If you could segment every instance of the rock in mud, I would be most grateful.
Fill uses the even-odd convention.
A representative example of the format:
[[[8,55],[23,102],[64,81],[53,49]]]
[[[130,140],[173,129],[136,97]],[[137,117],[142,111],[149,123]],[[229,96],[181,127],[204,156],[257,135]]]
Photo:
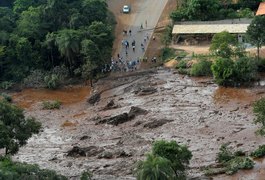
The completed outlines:
[[[153,129],[163,125],[167,123],[174,121],[172,120],[162,119],[160,120],[154,120],[145,124],[144,127]]]
[[[119,105],[115,104],[114,100],[112,100],[114,99],[110,100],[107,104],[102,110],[106,110],[115,109],[121,107]]]
[[[82,157],[89,156],[94,156],[102,152],[103,150],[104,149],[94,146],[85,147],[81,148],[83,147],[74,146],[72,149],[67,152],[67,156],[75,157],[84,156]]]
[[[116,126],[125,122],[129,121],[130,119],[128,115],[128,113],[122,113],[124,114],[119,114],[119,115],[108,118],[103,119],[98,121],[96,124],[96,125],[99,124],[108,123],[106,124],[116,125]]]
[[[145,115],[149,112],[148,111],[138,107],[132,106],[130,110],[128,116],[130,117],[128,118],[133,118],[139,115]]]
[[[80,140],[85,140],[91,138],[89,136],[85,135],[81,137]]]
[[[135,91],[135,94],[140,95],[148,95],[153,94],[157,92],[157,89],[153,87],[141,87],[139,90]]]
[[[91,95],[87,101],[89,104],[94,105],[95,103],[100,101],[101,94],[99,93],[95,93]]]

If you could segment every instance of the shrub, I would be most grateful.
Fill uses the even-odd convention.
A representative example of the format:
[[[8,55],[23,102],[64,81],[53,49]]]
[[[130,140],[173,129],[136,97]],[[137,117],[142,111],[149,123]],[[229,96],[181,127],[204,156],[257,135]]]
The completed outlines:
[[[9,95],[5,93],[2,93],[1,95],[4,99],[5,100],[8,102],[12,102],[12,97]]]
[[[265,145],[262,145],[257,148],[259,149],[257,149],[253,152],[251,154],[252,157],[257,158],[264,157],[265,155]]]
[[[32,71],[31,71],[30,75],[27,76],[23,81],[24,86],[28,87],[33,88],[45,87],[45,81],[44,83],[45,73],[41,70],[34,70]]]
[[[239,170],[242,169],[252,169],[254,167],[254,163],[250,158],[246,157],[236,157],[227,162],[226,170],[226,174],[233,174]]]
[[[50,74],[52,75],[48,75],[44,77],[44,81],[47,88],[51,89],[55,89],[59,87],[59,79],[58,75],[54,74]]]
[[[12,158],[5,157],[1,157],[3,158],[0,158],[0,167],[1,171],[0,172],[0,179],[14,179],[18,180],[33,179],[51,179],[62,180],[66,180],[68,179],[64,176],[56,174],[56,172],[51,170],[44,169],[40,169],[37,165],[32,165],[24,163],[14,162],[10,159]]]
[[[264,136],[265,134],[265,98],[263,98],[259,100],[254,103],[253,107],[253,111],[256,117],[254,121],[256,124],[259,123],[261,124],[261,127],[255,132],[258,134]]]
[[[13,84],[12,82],[8,81],[4,81],[0,83],[0,89],[8,90],[8,89],[12,88]]]
[[[175,57],[175,50],[171,48],[163,48],[162,51],[161,55],[162,53],[162,61],[165,61]]]
[[[185,60],[180,60],[177,65],[176,67],[177,69],[182,68],[183,69],[187,68],[187,61]]]
[[[83,172],[80,178],[80,180],[92,180],[92,174],[90,172],[86,171],[84,172]]]
[[[57,101],[46,101],[42,102],[42,105],[43,109],[50,109],[48,110],[55,109],[59,109],[61,105],[61,102],[56,100]]]
[[[192,65],[190,72],[190,75],[195,76],[205,76],[212,75],[211,67],[212,63],[213,62],[203,59],[201,60],[197,63]]]
[[[221,145],[221,146],[219,150],[219,153],[217,155],[217,160],[218,162],[223,164],[224,163],[228,162],[229,161],[235,157],[231,151],[228,147],[228,144],[225,144]]]
[[[239,85],[248,83],[255,78],[256,74],[256,67],[253,61],[246,57],[242,57],[235,61],[235,62],[229,58],[218,58],[215,62],[211,67],[212,72],[214,76],[216,83],[220,85],[229,86],[237,86]]]

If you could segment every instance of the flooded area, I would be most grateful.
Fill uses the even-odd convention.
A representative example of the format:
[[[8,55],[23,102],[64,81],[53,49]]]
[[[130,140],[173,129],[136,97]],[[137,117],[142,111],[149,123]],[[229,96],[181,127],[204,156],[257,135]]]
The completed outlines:
[[[68,87],[57,90],[43,89],[25,89],[20,92],[13,94],[13,98],[18,105],[23,108],[30,108],[33,103],[40,102],[50,100],[56,100],[60,101],[63,105],[67,105],[76,103],[81,101],[90,94],[91,88],[88,86],[71,86],[73,87]]]
[[[150,151],[152,142],[159,139],[174,140],[182,144],[186,144],[192,152],[193,156],[190,166],[189,176],[197,177],[202,175],[200,167],[214,164],[217,152],[222,144],[229,142],[231,146],[237,149],[242,149],[247,152],[251,152],[264,142],[264,138],[254,135],[257,127],[253,122],[252,103],[257,99],[265,95],[262,88],[220,88],[208,78],[193,78],[176,74],[174,70],[159,68],[151,71],[146,71],[112,77],[107,77],[98,81],[93,92],[104,89],[101,94],[100,101],[92,105],[86,101],[90,94],[88,87],[73,87],[66,91],[25,90],[13,96],[15,102],[23,105],[24,101],[29,102],[30,108],[26,108],[26,115],[36,117],[43,125],[43,131],[30,139],[28,144],[22,148],[14,158],[20,161],[39,164],[43,168],[53,169],[73,179],[85,170],[90,170],[96,179],[121,179],[132,178],[132,172],[136,161],[144,158],[145,154]],[[101,124],[98,120],[115,116],[129,111],[134,107],[138,107],[148,112],[137,116],[133,119],[119,125]],[[264,175],[264,163],[263,161],[250,171],[241,171],[233,176],[217,176],[216,179],[240,180],[244,177],[256,177]],[[42,110],[38,102],[50,99],[60,99],[64,103],[60,110]],[[67,156],[67,152],[75,146],[88,149],[92,148],[85,157],[80,156],[76,157]],[[106,108],[110,101],[114,102],[115,108]],[[149,94],[141,93],[141,89],[147,89],[151,90]]]

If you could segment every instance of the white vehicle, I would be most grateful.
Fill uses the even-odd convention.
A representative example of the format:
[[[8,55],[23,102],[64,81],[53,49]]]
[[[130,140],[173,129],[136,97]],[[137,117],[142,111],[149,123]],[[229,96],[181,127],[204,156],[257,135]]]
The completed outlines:
[[[126,5],[124,5],[122,10],[124,14],[125,13],[129,13],[130,11],[130,6]]]

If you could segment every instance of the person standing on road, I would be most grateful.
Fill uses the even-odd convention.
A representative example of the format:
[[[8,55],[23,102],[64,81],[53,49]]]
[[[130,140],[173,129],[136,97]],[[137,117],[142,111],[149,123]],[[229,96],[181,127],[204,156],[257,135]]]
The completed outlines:
[[[141,23],[140,29],[143,29],[143,24]]]
[[[147,20],[145,20],[145,24],[147,28]]]
[[[130,35],[130,37],[132,32],[130,28],[129,33]]]

